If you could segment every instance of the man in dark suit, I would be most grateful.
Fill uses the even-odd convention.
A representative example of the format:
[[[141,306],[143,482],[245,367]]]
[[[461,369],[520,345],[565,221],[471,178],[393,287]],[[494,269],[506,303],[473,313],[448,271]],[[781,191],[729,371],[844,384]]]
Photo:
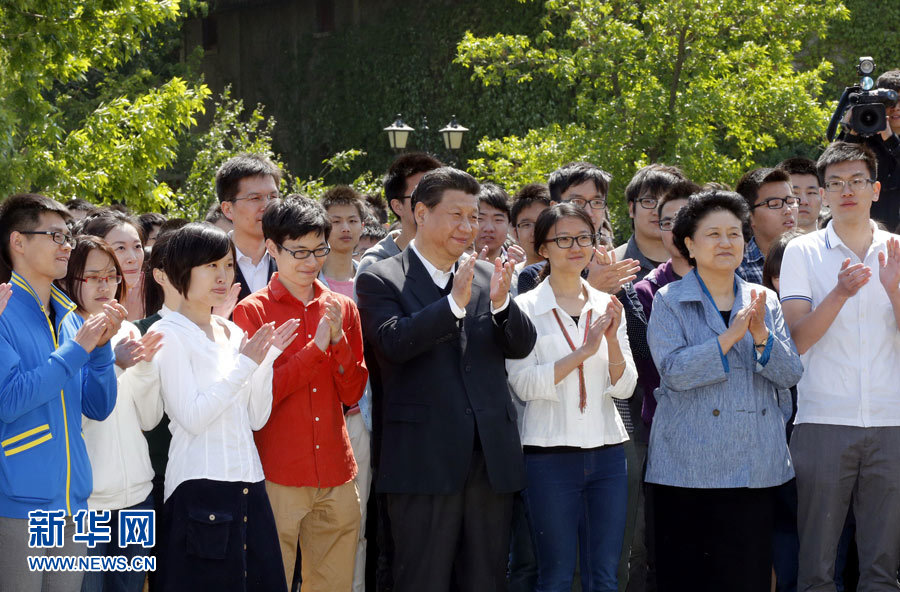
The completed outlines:
[[[273,273],[277,270],[274,259],[267,253],[262,228],[262,214],[270,200],[279,197],[278,187],[281,177],[280,169],[265,156],[256,154],[241,154],[226,161],[218,170],[216,176],[216,191],[224,216],[233,222],[234,227],[230,235],[236,250],[234,284],[240,284],[240,290],[234,300],[234,304],[254,292],[266,286]]]
[[[508,296],[513,264],[479,262],[474,255],[462,257],[477,232],[479,183],[465,172],[445,167],[425,173],[411,197],[417,226],[416,238],[403,253],[376,263],[357,278],[357,295],[364,331],[381,368],[383,428],[377,490],[386,493],[395,546],[394,583],[396,592],[449,590],[452,578],[459,590],[485,592],[504,589],[513,494],[524,487],[524,468],[515,412],[506,380],[505,358],[523,358],[530,352],[537,337],[533,325]]]

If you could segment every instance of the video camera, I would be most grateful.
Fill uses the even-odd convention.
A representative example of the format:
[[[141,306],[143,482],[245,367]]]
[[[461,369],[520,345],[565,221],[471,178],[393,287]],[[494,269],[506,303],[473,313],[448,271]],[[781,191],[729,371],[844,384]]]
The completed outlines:
[[[863,137],[875,135],[887,127],[886,108],[894,105],[898,100],[898,92],[888,89],[873,89],[874,85],[871,75],[875,69],[875,63],[872,57],[860,57],[857,67],[857,72],[861,78],[858,85],[845,88],[835,111],[831,118],[826,133],[828,141],[833,141],[838,125],[844,117],[847,110],[851,110],[849,121],[842,123],[858,135]]]

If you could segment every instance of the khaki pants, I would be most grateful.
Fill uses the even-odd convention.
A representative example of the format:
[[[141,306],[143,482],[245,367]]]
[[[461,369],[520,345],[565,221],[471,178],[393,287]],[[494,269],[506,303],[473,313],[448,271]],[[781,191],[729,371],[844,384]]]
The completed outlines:
[[[286,580],[290,583],[293,579],[297,542],[299,538],[302,560],[302,592],[348,592],[352,589],[353,575],[352,567],[357,546],[360,521],[359,497],[353,480],[333,488],[295,487],[280,485],[267,480],[266,488],[275,518],[284,565]]]
[[[359,496],[360,510],[361,517],[355,561],[352,592],[365,592],[365,574],[367,541],[365,535],[365,527],[367,516],[367,508],[372,478],[371,464],[370,460],[371,454],[370,446],[371,438],[360,413],[347,416],[346,421],[349,437],[356,462],[358,466],[358,473],[355,480]]]

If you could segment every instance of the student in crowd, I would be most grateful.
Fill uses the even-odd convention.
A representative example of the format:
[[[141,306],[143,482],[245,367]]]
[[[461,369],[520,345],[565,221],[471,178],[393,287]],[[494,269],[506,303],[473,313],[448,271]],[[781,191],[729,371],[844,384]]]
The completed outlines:
[[[227,233],[232,232],[234,228],[234,224],[226,217],[222,211],[221,202],[217,202],[210,207],[204,221],[205,221],[218,227]]]
[[[493,266],[472,256],[459,260],[477,233],[479,183],[465,172],[446,167],[427,172],[416,187],[411,200],[417,229],[416,238],[402,254],[372,265],[356,279],[362,322],[381,369],[384,421],[376,487],[386,495],[394,543],[394,591],[430,590],[438,592],[449,590],[453,578],[462,590],[495,590],[505,586],[513,494],[525,485],[523,458],[503,360],[527,356],[535,342],[534,327],[508,295],[513,265],[495,259]]]
[[[272,323],[299,321],[301,335],[275,364],[273,390],[275,409],[267,424],[255,435],[266,478],[266,490],[272,503],[287,582],[293,581],[298,539],[300,544],[303,589],[351,591],[360,524],[360,502],[354,479],[357,472],[342,406],[354,406],[362,395],[367,376],[362,349],[362,336],[358,313],[351,298],[333,291],[317,279],[328,251],[332,225],[324,208],[308,198],[289,198],[272,202],[262,217],[267,249],[280,268],[266,288],[243,300],[234,311],[235,322],[251,335]]]
[[[752,236],[746,244],[743,260],[737,271],[738,275],[747,282],[761,284],[765,257],[772,243],[783,233],[792,230],[797,226],[799,199],[794,193],[789,175],[781,169],[762,168],[749,171],[742,176],[734,190],[744,198],[750,211],[749,224]]]
[[[510,208],[508,195],[502,188],[492,183],[482,183],[480,192],[478,196],[479,202],[478,230],[475,241],[475,251],[479,253],[486,249],[485,260],[492,261],[498,257],[505,259],[509,258],[504,243],[509,239],[510,219]],[[524,258],[524,252],[520,253]]]
[[[330,290],[344,295],[352,299],[354,278],[356,274],[357,263],[353,259],[353,254],[359,242],[366,213],[366,207],[359,194],[351,187],[344,185],[329,189],[322,197],[321,202],[331,222],[331,229],[327,239],[330,251],[322,266],[319,280]]]
[[[413,152],[401,155],[394,160],[383,179],[384,195],[391,210],[400,222],[400,230],[392,232],[362,257],[358,271],[360,273],[373,263],[401,253],[415,236],[416,232],[415,220],[411,205],[411,194],[424,174],[442,166],[441,162],[426,153]]]
[[[897,389],[900,373],[896,360],[900,357],[900,245],[896,236],[878,229],[870,217],[873,203],[881,197],[874,155],[862,145],[835,141],[820,157],[816,165],[824,201],[833,216],[826,228],[791,241],[785,250],[780,277],[781,297],[791,333],[807,369],[799,383],[797,416],[790,442],[797,475],[800,547],[799,590],[834,589],[835,552],[852,497],[856,526],[861,590],[895,589],[900,552],[900,458],[895,452],[900,444],[900,397]]]
[[[77,222],[94,213],[98,210],[97,206],[81,198],[74,198],[64,203],[71,216],[70,222]]]
[[[116,210],[106,209],[86,218],[80,226],[79,233],[99,237],[108,243],[115,253],[124,278],[125,288],[125,299],[122,303],[128,312],[128,321],[135,321],[145,317],[144,271],[143,267],[145,255],[143,247],[144,240],[143,231],[139,223],[129,215]]]
[[[681,254],[696,268],[679,281],[667,284],[656,293],[647,338],[661,379],[650,442],[645,482],[654,484],[657,584],[660,591],[680,590],[754,592],[769,589],[771,579],[774,489],[794,476],[784,434],[786,415],[781,411],[778,391],[796,384],[804,369],[786,328],[777,298],[761,286],[750,285],[735,274],[744,254],[743,228],[749,214],[745,200],[736,193],[712,190],[693,195],[677,214],[672,237]]]
[[[364,194],[363,199],[369,212],[382,227],[386,228],[389,222],[388,208],[385,200],[380,194],[376,194]]]
[[[544,260],[537,252],[533,239],[535,223],[539,214],[551,205],[550,195],[548,187],[544,184],[533,183],[524,186],[514,195],[510,209],[510,222],[516,242],[525,251],[525,260],[515,266],[518,273],[525,267]]]
[[[368,250],[387,237],[387,231],[384,225],[378,222],[378,220],[374,217],[370,215],[363,220],[363,228],[357,248],[354,250],[353,257],[358,264],[361,261],[362,257]]]
[[[138,222],[141,227],[145,238],[144,243],[144,247],[152,248],[158,236],[162,225],[166,222],[166,218],[163,214],[152,212],[142,214],[137,217]]]
[[[89,458],[80,430],[83,415],[98,421],[106,418],[114,409],[116,392],[113,350],[109,343],[127,314],[115,300],[103,304],[101,313],[84,320],[73,312],[76,305],[52,283],[65,276],[74,240],[66,224],[69,214],[57,201],[35,194],[21,194],[8,197],[0,206],[0,257],[9,274],[6,306],[0,319],[0,439],[2,471],[0,482],[0,580],[1,590],[67,592],[81,588],[82,571],[30,571],[26,556],[85,556],[86,545],[74,542],[75,528],[72,515],[86,508],[93,485]],[[29,548],[29,515],[31,511],[62,512],[65,521],[62,546]]]
[[[788,173],[793,194],[798,198],[798,205],[797,228],[805,233],[817,231],[818,223],[822,208],[822,200],[819,183],[814,160],[802,157],[791,157],[778,164],[776,168]]]
[[[617,572],[623,540],[627,496],[626,463],[622,442],[629,439],[612,399],[630,397],[636,378],[619,300],[593,288],[581,275],[591,259],[596,243],[596,231],[585,210],[570,204],[557,204],[542,212],[535,223],[534,242],[547,261],[539,287],[515,300],[535,326],[539,342],[526,358],[507,360],[508,377],[515,393],[526,402],[522,431],[527,481],[525,495],[538,564],[537,590],[571,590],[577,550],[580,546],[582,589],[612,592],[617,591]]]
[[[548,185],[552,204],[569,202],[585,210],[596,228],[600,229],[605,223],[608,227],[606,199],[611,175],[594,164],[583,162],[573,162],[562,166],[549,176]],[[593,287],[611,294],[617,293],[624,285],[635,279],[640,267],[638,260],[617,258],[615,254],[603,248],[592,259],[585,272],[586,277]],[[518,293],[522,294],[535,287],[539,282],[538,278],[543,261],[524,268],[519,275]]]
[[[233,229],[229,235],[235,247],[236,258],[234,272],[234,281],[240,285],[237,301],[266,286],[277,267],[267,251],[261,225],[262,214],[270,200],[279,197],[280,169],[265,156],[257,154],[241,154],[226,161],[217,171],[215,182],[216,192],[223,215],[233,223]]]
[[[205,223],[192,223],[174,232],[165,248],[164,274],[183,298],[178,307],[153,326],[163,337],[164,345],[157,355],[162,393],[173,436],[166,471],[163,529],[166,533],[161,578],[164,590],[287,590],[275,522],[265,488],[263,471],[252,434],[266,424],[272,408],[272,363],[294,338],[299,323],[293,319],[276,328],[274,323],[265,324],[249,339],[237,325],[210,312],[225,299],[234,276],[234,246],[225,232]]]
[[[662,241],[657,212],[659,199],[672,184],[685,179],[684,174],[676,167],[655,163],[646,166],[637,171],[626,187],[625,194],[632,223],[633,233],[626,243],[616,248],[615,253],[617,260],[621,261],[627,258],[637,260],[640,264],[640,269],[637,273],[637,280],[641,280],[651,271],[668,258],[668,253]]]
[[[154,429],[164,412],[156,372],[149,363],[161,346],[159,334],[151,333],[142,338],[134,325],[125,320],[111,342],[116,357],[117,393],[115,406],[111,414],[102,421],[82,417],[82,432],[92,469],[93,490],[88,500],[89,510],[110,511],[110,525],[118,525],[120,509],[146,510],[153,509],[152,482],[154,474],[150,461],[147,442],[141,430]],[[104,304],[114,300],[121,301],[125,290],[121,269],[113,251],[104,240],[82,234],[71,254],[66,276],[59,284],[77,306],[74,313],[85,320],[96,314],[102,314]],[[81,592],[109,591],[124,592],[141,592],[146,575],[145,571],[85,572]],[[111,542],[98,544],[88,551],[88,555],[133,557],[148,554],[149,550],[139,545],[119,546],[117,528],[111,528]]]

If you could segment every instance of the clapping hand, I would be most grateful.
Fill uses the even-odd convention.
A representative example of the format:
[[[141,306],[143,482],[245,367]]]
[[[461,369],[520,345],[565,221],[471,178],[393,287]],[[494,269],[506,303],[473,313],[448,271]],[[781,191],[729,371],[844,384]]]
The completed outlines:
[[[261,326],[252,337],[248,339],[246,332],[240,348],[240,352],[251,359],[258,364],[261,364],[274,340],[274,322],[270,322]]]
[[[503,263],[499,257],[494,260],[494,270],[491,278],[490,287],[490,298],[494,311],[503,305],[509,293],[514,269],[514,264],[510,261]]]
[[[878,256],[879,266],[879,278],[885,290],[889,296],[897,295],[900,290],[900,241],[892,236],[887,243],[887,253],[879,252]]]
[[[486,246],[477,257],[475,254],[467,255],[465,260],[459,264],[454,274],[453,283],[451,290],[451,296],[459,307],[464,309],[468,303],[471,297],[471,286],[474,275],[475,266],[478,256],[484,256],[487,251]]]
[[[636,275],[640,268],[640,263],[633,259],[624,259],[618,263],[614,251],[607,252],[606,247],[600,246],[594,249],[593,256],[587,267],[588,271],[587,279],[591,286],[608,294],[615,294],[626,284],[636,279]]]
[[[273,334],[273,346],[284,352],[297,336],[296,331],[300,324],[299,319],[289,319],[275,330]]]
[[[157,332],[149,332],[138,340],[131,337],[124,339],[118,343],[114,349],[116,363],[121,369],[126,369],[142,361],[151,361],[152,359],[162,346],[162,334]]]
[[[622,314],[624,307],[617,297],[611,297],[606,309],[605,313],[601,315],[601,319],[605,318],[606,326],[604,334],[608,342],[613,342],[617,340],[617,332],[621,322]]]
[[[234,283],[230,288],[226,296],[226,299],[219,305],[212,308],[212,314],[225,318],[230,318],[238,301],[238,297],[240,293],[241,287],[241,283]]]
[[[114,299],[103,305],[103,311],[102,315],[106,318],[107,324],[106,331],[102,334],[97,346],[103,346],[118,332],[121,327],[122,323],[127,317],[127,310]]]
[[[871,268],[861,263],[850,265],[850,259],[846,258],[843,262],[838,275],[838,282],[835,290],[838,295],[846,299],[855,295],[859,290],[863,286],[868,282],[872,274]],[[881,262],[881,256],[878,261]],[[885,280],[882,280],[883,285]]]

